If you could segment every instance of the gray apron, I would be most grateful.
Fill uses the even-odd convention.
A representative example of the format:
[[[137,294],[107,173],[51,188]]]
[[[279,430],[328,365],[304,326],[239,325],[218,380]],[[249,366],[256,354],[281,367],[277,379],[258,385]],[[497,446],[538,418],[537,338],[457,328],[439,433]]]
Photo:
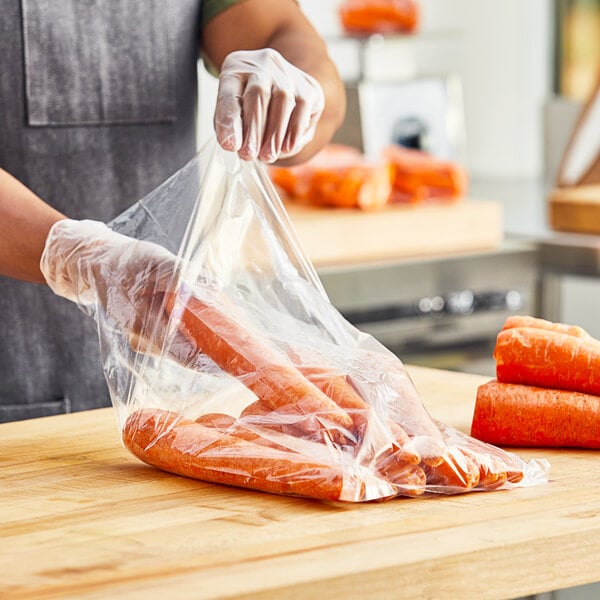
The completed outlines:
[[[15,176],[50,204],[71,217],[109,221],[170,176],[194,155],[200,0],[3,0],[0,22],[0,166]],[[102,372],[97,333],[94,322],[71,303],[53,295],[45,286],[16,282],[0,276],[0,422],[108,406],[110,400]]]

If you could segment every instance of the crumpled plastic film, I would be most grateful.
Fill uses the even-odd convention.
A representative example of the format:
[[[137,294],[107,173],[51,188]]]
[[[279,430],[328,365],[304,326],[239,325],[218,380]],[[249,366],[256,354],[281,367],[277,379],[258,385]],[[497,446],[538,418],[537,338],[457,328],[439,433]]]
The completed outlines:
[[[376,340],[348,323],[329,301],[317,275],[301,247],[264,169],[257,163],[247,163],[211,142],[185,167],[110,225],[116,231],[162,245],[177,255],[177,266],[169,286],[156,290],[164,323],[154,315],[143,331],[145,343],[132,347],[114,324],[97,311],[104,368],[126,447],[144,462],[172,473],[212,482],[333,501],[360,502],[400,496],[416,497],[432,494],[449,494],[536,484],[546,480],[549,466],[545,461],[524,461],[518,456],[483,443],[430,418],[402,362]]]

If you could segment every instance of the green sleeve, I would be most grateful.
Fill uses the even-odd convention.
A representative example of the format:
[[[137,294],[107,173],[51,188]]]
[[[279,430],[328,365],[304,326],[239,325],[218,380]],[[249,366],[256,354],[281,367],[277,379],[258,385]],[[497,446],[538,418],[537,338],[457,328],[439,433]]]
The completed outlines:
[[[203,27],[212,19],[224,10],[239,2],[241,0],[202,0],[201,13],[201,27]]]

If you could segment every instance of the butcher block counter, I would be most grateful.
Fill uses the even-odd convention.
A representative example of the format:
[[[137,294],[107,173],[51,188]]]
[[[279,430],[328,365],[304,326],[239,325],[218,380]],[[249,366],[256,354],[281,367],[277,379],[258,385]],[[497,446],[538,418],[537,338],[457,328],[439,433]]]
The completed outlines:
[[[283,497],[189,480],[160,472],[137,461],[121,446],[112,409],[94,411],[0,425],[1,538],[0,553],[0,597],[4,599],[30,598],[279,598],[511,598],[600,580],[600,456],[594,451],[532,450],[520,452],[525,458],[548,457],[552,463],[551,482],[538,487],[426,499],[400,499],[361,505],[330,504],[298,498]],[[426,406],[435,417],[468,432],[477,385],[486,380],[482,377],[414,367],[409,369]]]
[[[409,205],[395,205],[378,210],[364,211],[353,209],[333,209],[309,207],[288,202],[286,208],[303,247],[311,261],[317,268],[375,261],[403,260],[422,257],[480,252],[499,248],[503,240],[502,203],[491,200],[466,199],[458,202]]]

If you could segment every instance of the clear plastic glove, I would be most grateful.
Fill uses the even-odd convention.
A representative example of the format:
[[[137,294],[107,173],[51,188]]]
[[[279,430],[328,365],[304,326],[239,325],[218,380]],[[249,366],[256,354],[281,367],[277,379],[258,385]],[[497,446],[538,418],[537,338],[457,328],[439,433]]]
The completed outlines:
[[[237,152],[242,159],[249,160],[256,158],[269,163],[278,159],[296,155],[314,137],[316,126],[325,106],[324,92],[316,79],[291,64],[278,51],[268,48],[254,51],[236,51],[229,54],[222,65],[214,122],[217,139],[224,149]]]
[[[100,316],[126,336],[133,349],[146,352],[160,351],[168,325],[164,310],[164,293],[174,287],[178,271],[178,258],[160,245],[131,238],[115,232],[102,223],[93,221],[61,220],[53,226],[47,238],[40,264],[41,270],[49,286],[54,293],[78,304],[81,309],[98,320]],[[189,363],[197,352],[183,337],[180,344],[175,343],[178,362]]]

